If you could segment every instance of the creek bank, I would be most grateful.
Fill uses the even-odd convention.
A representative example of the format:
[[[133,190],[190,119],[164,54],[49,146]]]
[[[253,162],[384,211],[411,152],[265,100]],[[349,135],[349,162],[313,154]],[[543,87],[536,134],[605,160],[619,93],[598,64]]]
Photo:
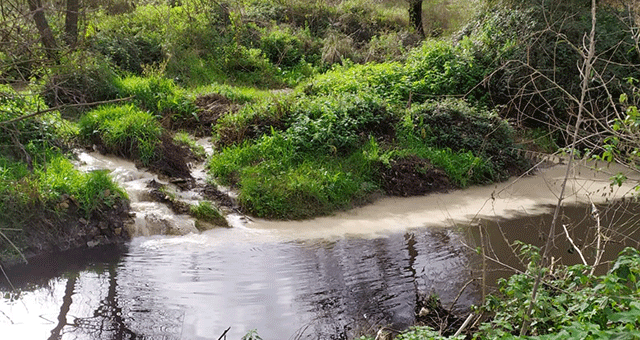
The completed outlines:
[[[129,200],[117,199],[112,206],[106,206],[95,211],[90,217],[86,218],[79,213],[77,203],[72,197],[64,196],[57,206],[65,211],[61,213],[49,210],[42,210],[27,223],[21,231],[8,231],[4,232],[20,250],[20,255],[12,245],[4,244],[5,250],[0,258],[0,263],[3,267],[12,266],[38,256],[75,249],[90,248],[103,245],[120,244],[130,240],[129,226],[133,221],[130,211]]]

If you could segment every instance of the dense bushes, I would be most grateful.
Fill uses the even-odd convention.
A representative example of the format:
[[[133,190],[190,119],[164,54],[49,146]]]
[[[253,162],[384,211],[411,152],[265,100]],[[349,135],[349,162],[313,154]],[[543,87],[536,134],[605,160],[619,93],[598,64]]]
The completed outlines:
[[[490,71],[475,59],[473,47],[470,41],[466,40],[455,46],[445,41],[426,41],[419,47],[411,51],[404,63],[389,63],[358,65],[343,67],[337,67],[330,71],[309,81],[305,89],[305,93],[312,94],[371,91],[393,102],[400,103],[423,102],[428,99],[444,96],[453,96],[466,97],[471,101],[485,102],[485,92],[481,91],[480,85],[485,75]]]
[[[81,104],[90,103],[114,99],[118,97],[118,90],[117,86],[118,76],[111,68],[109,64],[103,61],[83,53],[71,55],[67,61],[59,66],[54,68],[54,72],[47,78],[42,91],[42,95],[46,103],[50,107],[54,107],[69,104]]]
[[[388,105],[378,96],[364,92],[358,94],[346,91],[341,94],[325,94],[314,96],[298,96],[295,103],[267,105],[248,105],[236,113],[230,113],[223,117],[213,129],[223,143],[218,144],[219,152],[213,155],[208,163],[211,174],[223,184],[236,186],[239,191],[239,203],[248,211],[262,217],[281,218],[304,218],[348,207],[354,202],[363,201],[373,192],[383,189],[390,193],[405,195],[445,190],[453,186],[463,187],[474,184],[496,181],[525,170],[528,163],[517,155],[510,126],[493,112],[471,106],[462,101],[429,102],[406,109]],[[242,131],[245,138],[230,133],[234,127]],[[410,190],[406,183],[411,177],[414,181],[411,185],[421,190]],[[250,131],[263,132],[248,138]],[[267,117],[273,120],[267,125]]]
[[[487,82],[492,103],[498,105],[507,104],[505,112],[509,117],[518,118],[530,125],[538,126],[550,123],[561,126],[569,120],[571,112],[575,110],[576,104],[569,96],[580,98],[580,75],[578,70],[581,60],[584,35],[591,27],[590,5],[584,1],[506,1],[496,1],[462,32],[478,45],[477,54],[484,64],[491,64],[496,71]],[[604,118],[608,115],[609,97],[616,98],[626,90],[624,80],[628,77],[638,78],[637,64],[640,60],[628,28],[634,26],[626,9],[610,7],[610,3],[598,5],[596,33],[596,60],[594,67],[602,78],[593,80],[587,93],[587,107],[596,118]],[[607,91],[601,86],[606,81]]]
[[[142,74],[144,65],[149,65],[160,64],[164,59],[161,42],[157,37],[143,36],[124,36],[112,33],[108,35],[101,32],[96,35],[92,44],[95,51],[103,55],[116,66],[121,70],[135,74]]]
[[[440,149],[448,149],[454,152],[472,152],[483,159],[489,167],[486,172],[479,171],[481,167],[474,169],[473,182],[480,183],[502,180],[526,170],[529,165],[518,154],[517,149],[514,145],[513,133],[512,129],[506,121],[498,117],[496,113],[472,107],[462,101],[448,100],[439,102],[430,102],[420,105],[414,106],[405,117],[403,123],[403,141],[409,145],[419,143]]]
[[[309,152],[321,154],[345,154],[350,152],[367,140],[370,134],[383,135],[393,134],[393,119],[386,106],[380,98],[364,93],[360,94],[348,94],[329,96],[320,96],[299,101],[288,119],[289,127],[286,132],[288,138],[300,152]]]

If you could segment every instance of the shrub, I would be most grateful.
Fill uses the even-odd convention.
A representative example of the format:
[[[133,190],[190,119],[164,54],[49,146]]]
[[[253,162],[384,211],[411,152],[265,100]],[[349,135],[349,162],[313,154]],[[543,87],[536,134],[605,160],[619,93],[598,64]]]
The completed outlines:
[[[67,104],[79,104],[90,103],[109,100],[117,98],[118,94],[118,77],[106,62],[92,56],[77,53],[72,55],[58,66],[53,68],[50,76],[46,79],[42,92],[42,96],[48,106],[51,107],[61,106]]]
[[[637,338],[640,334],[637,330],[639,324],[640,306],[638,302],[638,282],[637,278],[640,273],[640,255],[636,249],[626,248],[619,256],[607,274],[600,276],[587,275],[585,265],[563,266],[555,269],[540,286],[537,294],[536,305],[532,312],[529,333],[538,335],[534,338],[576,338],[608,339],[623,335],[629,338]],[[499,281],[499,292],[493,296],[488,296],[481,310],[494,315],[492,319],[479,327],[479,335],[483,338],[506,338],[522,325],[536,273],[535,265],[529,265],[526,273],[514,275]]]
[[[568,113],[574,110],[574,103],[567,94],[580,98],[580,73],[575,70],[583,58],[577,48],[583,46],[584,32],[591,30],[590,5],[584,1],[495,1],[466,30],[472,40],[479,42],[477,55],[482,57],[484,64],[492,63],[497,70],[487,83],[494,104],[510,104],[505,112],[509,117],[521,119],[526,124],[536,127],[551,122],[556,125],[564,125],[570,118]],[[609,113],[610,97],[616,98],[627,90],[625,82],[612,80],[640,76],[634,65],[640,63],[640,56],[631,50],[620,46],[634,46],[633,38],[626,29],[634,24],[629,21],[634,16],[623,12],[627,9],[611,7],[614,2],[607,2],[598,7],[597,16],[594,70],[606,80],[607,85],[592,83],[586,97],[588,109],[598,117],[606,118]]]
[[[508,123],[499,117],[493,112],[472,107],[460,100],[449,100],[440,102],[430,102],[412,107],[408,112],[401,124],[399,138],[408,148],[414,145],[422,145],[463,155],[469,151],[471,164],[478,165],[488,161],[491,171],[474,173],[474,182],[479,183],[490,181],[501,180],[525,170],[528,164],[519,156],[514,145],[513,132]],[[443,163],[432,159],[433,164],[440,165]],[[482,161],[472,160],[477,156],[481,157]]]
[[[158,37],[139,34],[134,36],[128,36],[124,35],[120,32],[109,32],[99,31],[93,39],[92,44],[92,49],[104,56],[121,70],[136,74],[142,74],[144,65],[149,65],[160,64],[164,59],[161,42]]]
[[[486,71],[482,65],[475,60],[470,40],[464,40],[455,46],[449,42],[430,40],[423,43],[423,45],[411,51],[406,61],[405,71],[410,91],[413,95],[413,100],[420,102],[435,96],[466,96],[471,99],[482,100],[485,93],[476,87],[484,80]]]
[[[160,141],[159,139],[163,130],[156,118],[150,113],[139,109],[132,105],[122,106],[105,106],[91,111],[81,118],[79,123],[80,135],[84,140],[105,148],[109,152],[127,157],[140,159],[145,166],[158,157],[157,151]]]
[[[393,133],[391,126],[392,122],[392,117],[383,101],[377,96],[366,94],[359,95],[347,93],[341,95],[321,96],[303,99],[297,105],[289,117],[289,127],[286,131],[287,136],[299,151],[323,154],[347,154],[367,140],[369,133],[380,135],[388,135]]]

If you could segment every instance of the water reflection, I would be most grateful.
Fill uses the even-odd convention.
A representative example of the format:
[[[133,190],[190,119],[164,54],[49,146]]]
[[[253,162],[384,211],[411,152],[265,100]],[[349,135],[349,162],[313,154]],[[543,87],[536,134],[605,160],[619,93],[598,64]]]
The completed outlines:
[[[110,258],[90,260],[82,269],[73,266],[63,272],[51,270],[46,283],[35,286],[27,284],[51,266],[63,267],[45,260],[45,268],[33,265],[8,273],[23,292],[13,299],[0,299],[0,330],[17,338],[42,339],[216,339],[229,327],[228,339],[237,339],[255,327],[264,339],[344,339],[385,323],[401,329],[413,322],[416,288],[440,294],[445,303],[450,303],[470,276],[469,265],[474,257],[461,246],[460,235],[455,230],[417,230],[375,239],[344,238],[333,240],[314,240],[283,242],[264,241],[247,231],[248,238],[238,237],[242,230],[225,230],[209,235],[193,235],[176,238],[141,238],[133,241],[117,262]],[[460,300],[460,306],[472,304],[475,296],[471,288]],[[56,257],[59,261],[71,261],[75,259]]]

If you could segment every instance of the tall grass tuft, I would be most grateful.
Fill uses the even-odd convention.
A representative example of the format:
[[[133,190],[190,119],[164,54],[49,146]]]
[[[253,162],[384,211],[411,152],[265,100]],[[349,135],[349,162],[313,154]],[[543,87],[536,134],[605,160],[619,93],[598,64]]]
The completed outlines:
[[[157,148],[160,143],[159,139],[163,130],[155,116],[132,105],[124,105],[122,106],[104,106],[89,112],[81,118],[79,123],[80,135],[84,140],[106,148],[106,151],[127,157],[139,159],[146,166],[158,157]]]

